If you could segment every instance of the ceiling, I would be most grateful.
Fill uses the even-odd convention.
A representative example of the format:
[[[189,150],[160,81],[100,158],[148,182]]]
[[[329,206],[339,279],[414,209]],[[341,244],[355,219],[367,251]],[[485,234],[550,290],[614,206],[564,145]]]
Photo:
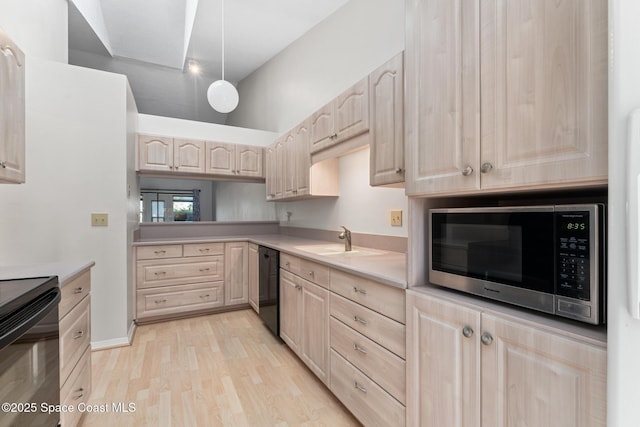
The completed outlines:
[[[202,75],[209,76],[211,81],[222,77],[222,0],[71,0],[69,10],[69,36],[70,64],[114,71],[110,64],[135,63],[135,71],[148,66],[174,78],[178,78],[175,73],[187,74],[187,65],[192,59],[200,65]],[[227,0],[224,5],[225,79],[235,84],[246,77],[313,27],[345,4],[349,0]],[[152,98],[159,102],[157,96],[141,93],[143,86],[162,86],[162,84],[134,86],[135,78],[129,78],[140,110],[139,98]],[[115,71],[129,74],[123,65]]]

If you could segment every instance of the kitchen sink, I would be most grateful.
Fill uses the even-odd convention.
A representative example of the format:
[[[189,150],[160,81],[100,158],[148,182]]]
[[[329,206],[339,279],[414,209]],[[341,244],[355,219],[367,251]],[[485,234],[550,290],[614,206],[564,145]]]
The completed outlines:
[[[315,255],[334,256],[356,257],[363,256],[381,255],[387,253],[384,251],[376,250],[368,248],[353,247],[352,251],[345,251],[344,244],[321,244],[317,245],[309,245],[295,246],[295,249],[315,254]]]

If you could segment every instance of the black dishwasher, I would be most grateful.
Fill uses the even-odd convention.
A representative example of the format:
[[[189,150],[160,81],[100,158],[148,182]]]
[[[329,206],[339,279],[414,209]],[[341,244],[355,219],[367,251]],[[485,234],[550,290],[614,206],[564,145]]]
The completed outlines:
[[[272,332],[278,338],[280,325],[279,322],[279,251],[263,246],[259,246],[259,315],[265,324]]]

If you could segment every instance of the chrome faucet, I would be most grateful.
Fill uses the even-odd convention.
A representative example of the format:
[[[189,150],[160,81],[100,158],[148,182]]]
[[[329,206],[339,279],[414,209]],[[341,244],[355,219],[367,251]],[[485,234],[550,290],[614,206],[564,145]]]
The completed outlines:
[[[352,251],[351,232],[351,231],[344,226],[340,226],[344,229],[338,236],[340,239],[345,240],[345,251]]]

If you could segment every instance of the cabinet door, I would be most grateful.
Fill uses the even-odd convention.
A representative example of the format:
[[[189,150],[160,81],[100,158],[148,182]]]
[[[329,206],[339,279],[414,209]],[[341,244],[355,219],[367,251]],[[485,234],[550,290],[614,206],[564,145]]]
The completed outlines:
[[[305,363],[325,384],[329,385],[329,354],[329,291],[304,279],[300,279],[302,287],[301,292],[301,314],[302,336],[300,350],[300,357]]]
[[[235,146],[232,144],[221,143],[209,141],[206,141],[206,154],[205,167],[206,173],[221,175],[234,175],[236,170],[235,159]]]
[[[0,182],[5,181],[15,183],[25,183],[25,58],[23,53],[1,29],[0,32]]]
[[[311,132],[310,137],[310,152],[314,153],[332,145],[335,138],[334,134],[333,117],[333,102],[325,106],[313,114],[310,119],[310,128]]]
[[[275,198],[276,178],[277,172],[276,167],[276,163],[275,148],[273,144],[265,148],[265,176],[266,198],[268,200],[272,200]]]
[[[300,335],[301,331],[300,318],[300,310],[301,286],[298,282],[299,278],[286,271],[281,269],[280,272],[280,294],[279,299],[280,303],[279,307],[280,313],[280,336],[287,345],[297,354],[299,353]]]
[[[480,141],[479,47],[479,0],[408,0],[406,4],[406,88],[407,98],[405,115],[406,155],[406,191],[408,195],[431,194],[478,189],[480,185],[478,166]]]
[[[482,188],[500,188],[518,186],[564,185],[568,182],[607,182],[607,0],[584,0],[550,1],[528,0],[515,2],[506,0],[482,1],[481,77],[482,99],[482,147],[481,164],[492,165],[492,170],[482,174]]]
[[[404,182],[404,110],[403,106],[404,98],[403,93],[404,87],[403,54],[400,53],[375,71],[369,77],[370,116],[371,120],[370,150],[370,185],[380,185]]]
[[[274,199],[276,200],[280,199],[284,197],[284,185],[285,163],[285,146],[284,139],[276,141],[274,149],[275,153],[275,163],[276,167],[275,178],[275,195]]]
[[[139,158],[139,169],[150,171],[172,171],[174,163],[173,160],[174,153],[173,138],[140,135],[138,136]]]
[[[295,129],[294,134],[295,156],[295,163],[296,193],[298,196],[310,194],[310,173],[311,163],[309,150],[310,134],[309,122],[305,121]]]
[[[492,341],[487,345],[482,345],[482,425],[499,427],[516,426],[570,426],[593,427],[606,425],[606,351],[602,348],[487,314],[482,314],[482,334],[490,334]]]
[[[205,145],[203,141],[199,141],[179,139],[174,139],[174,168],[177,172],[186,173],[205,173]]]
[[[283,188],[285,198],[293,197],[297,194],[296,185],[296,179],[295,175],[296,169],[296,151],[294,133],[290,133],[285,137],[284,146],[284,167],[283,174],[284,190]]]
[[[337,97],[334,101],[333,120],[334,132],[335,136],[333,144],[339,143],[368,131],[369,129],[369,78],[366,77],[357,83]]]
[[[238,175],[246,177],[264,177],[263,166],[263,147],[241,145],[236,145],[236,160],[235,162]]]
[[[406,394],[407,416],[407,426],[446,426],[455,427],[480,426],[480,344],[476,334],[480,334],[480,312],[442,301],[436,298],[407,291],[407,390]],[[491,426],[498,426],[490,423],[482,425]]]
[[[254,244],[249,244],[248,249],[248,295],[249,303],[257,313],[259,309],[258,303],[259,301],[259,259],[258,246]]]
[[[225,244],[225,305],[231,305],[248,303],[248,244],[245,242],[234,242]]]

